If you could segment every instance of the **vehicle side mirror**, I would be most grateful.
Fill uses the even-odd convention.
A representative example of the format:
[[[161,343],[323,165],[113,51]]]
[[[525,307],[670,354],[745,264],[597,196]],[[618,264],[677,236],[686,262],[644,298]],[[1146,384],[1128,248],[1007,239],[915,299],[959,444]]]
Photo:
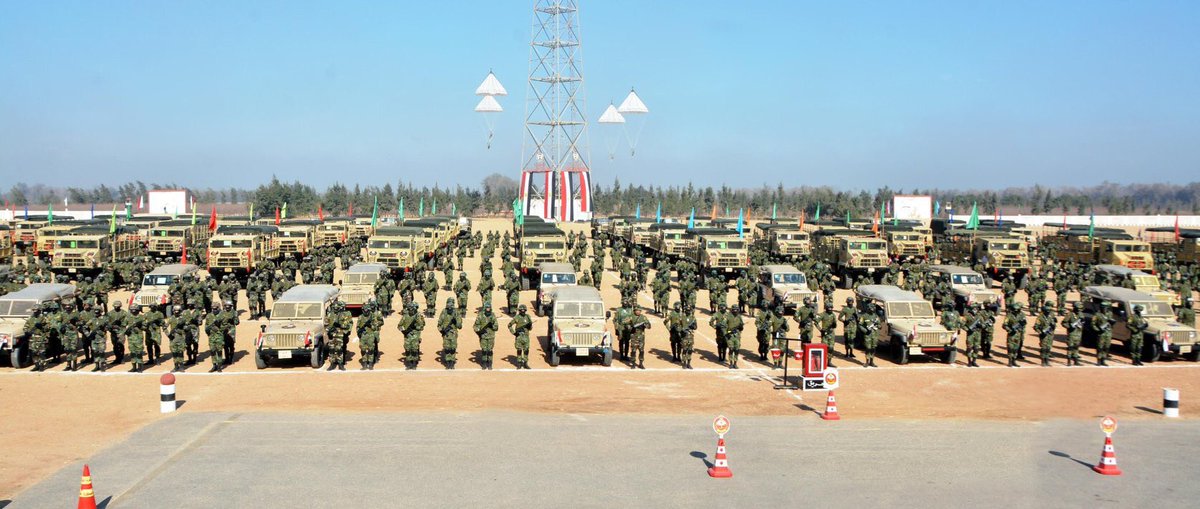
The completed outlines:
[[[339,279],[337,283],[338,286],[341,286],[343,283],[343,281]]]
[[[265,333],[265,330],[267,326],[264,324],[262,325],[260,325],[260,331]]]
[[[612,314],[612,312],[610,311],[606,311],[606,319],[611,318]]]

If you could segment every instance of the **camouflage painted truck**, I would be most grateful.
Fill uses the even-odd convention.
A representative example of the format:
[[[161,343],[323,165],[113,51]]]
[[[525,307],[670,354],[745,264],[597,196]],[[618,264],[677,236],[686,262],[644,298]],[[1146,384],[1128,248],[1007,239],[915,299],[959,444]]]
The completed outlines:
[[[367,242],[365,261],[385,265],[393,274],[402,275],[412,271],[418,259],[422,258],[426,253],[420,246],[425,233],[422,228],[406,226],[389,226],[377,228]]]
[[[886,240],[875,237],[871,231],[840,228],[828,228],[813,232],[813,258],[827,264],[840,281],[842,288],[851,288],[856,279],[878,280],[889,263]]]
[[[304,284],[289,289],[273,303],[268,324],[262,325],[255,343],[254,356],[257,369],[265,369],[271,361],[286,361],[297,358],[306,358],[314,369],[323,365],[325,354],[325,317],[338,297],[339,291],[336,286]]]
[[[1005,230],[992,230],[955,229],[946,231],[941,256],[943,263],[958,262],[970,265],[982,265],[990,287],[993,281],[1002,280],[1011,274],[1019,285],[1022,279],[1030,272],[1031,266],[1028,245],[1023,239]]]
[[[207,270],[213,277],[222,277],[226,273],[242,279],[246,277],[267,260],[276,260],[280,259],[279,248],[275,240],[278,229],[274,226],[248,225],[246,226],[221,226],[209,241],[207,260]]]
[[[882,345],[886,345],[891,348],[899,364],[907,364],[912,355],[922,355],[935,356],[947,364],[954,364],[956,357],[956,334],[942,326],[934,310],[933,305],[914,292],[907,291],[892,285],[862,285],[855,291],[860,303],[872,302],[882,309],[880,337]]]
[[[76,227],[57,238],[51,263],[51,270],[57,273],[94,275],[100,273],[109,264],[122,261],[129,261],[145,254],[144,246],[136,229],[125,225],[112,228],[106,225]]]
[[[612,339],[606,325],[609,314],[598,290],[589,286],[566,286],[555,291],[551,304],[552,309],[548,323],[548,356],[550,366],[557,366],[564,355],[573,355],[579,358],[588,358],[594,355],[600,356],[602,366],[610,366],[612,362]]]
[[[694,228],[686,231],[695,239],[688,257],[698,268],[702,278],[707,277],[737,278],[744,274],[750,265],[749,254],[749,242],[735,231],[723,228]]]
[[[1084,265],[1096,265],[1101,264],[1118,265],[1153,273],[1155,268],[1150,244],[1119,230],[1111,229],[1093,229],[1090,234],[1087,228],[1071,228],[1046,237],[1042,241],[1050,250],[1055,260],[1062,262],[1074,262]]]
[[[1200,339],[1195,328],[1179,323],[1169,304],[1149,294],[1121,287],[1107,286],[1089,286],[1080,291],[1080,297],[1083,307],[1081,323],[1083,327],[1083,341],[1086,346],[1095,346],[1099,333],[1092,325],[1092,316],[1098,312],[1108,303],[1114,321],[1111,325],[1112,340],[1124,343],[1126,350],[1130,348],[1131,333],[1127,321],[1134,314],[1136,305],[1143,308],[1142,315],[1149,325],[1144,334],[1142,361],[1155,362],[1166,352],[1183,356],[1192,361],[1200,360]]]
[[[555,225],[547,223],[527,223],[522,227],[516,240],[521,289],[527,291],[540,281],[540,265],[548,262],[557,263],[567,263],[566,234]]]

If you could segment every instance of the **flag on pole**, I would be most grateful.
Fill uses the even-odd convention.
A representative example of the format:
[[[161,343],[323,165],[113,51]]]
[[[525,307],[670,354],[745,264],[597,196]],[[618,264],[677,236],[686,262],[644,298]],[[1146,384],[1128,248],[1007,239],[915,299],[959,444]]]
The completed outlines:
[[[847,210],[845,218],[845,225],[846,227],[850,227],[851,223],[851,215],[849,210]]]
[[[281,222],[281,211],[280,207],[276,207],[275,210],[275,226],[279,226]]]
[[[93,219],[95,218],[95,203],[91,204],[90,213],[90,218]]]
[[[29,212],[28,204],[26,203],[24,207],[24,219],[28,220]]]
[[[799,229],[803,231],[805,225],[805,221],[806,217],[805,211],[802,210],[800,215],[799,222]]]
[[[881,205],[880,211],[875,212],[874,216],[872,220],[872,232],[879,236],[880,232],[881,220],[883,205]]]
[[[688,229],[691,229],[695,227],[695,207],[692,207],[691,210],[689,217],[688,224]]]
[[[640,202],[637,206],[635,214],[635,218],[640,219],[641,209],[641,207]]]
[[[287,219],[288,213],[288,203],[285,201],[283,204],[281,211],[281,215],[282,219]]]
[[[194,198],[191,203],[191,225],[193,226],[197,224],[196,203]]]
[[[977,203],[973,202],[971,215],[965,226],[968,229],[973,229],[978,230],[980,223],[978,211]]]
[[[656,218],[655,222],[657,223],[661,223],[662,221],[662,207],[661,200],[658,204],[656,214]]]
[[[1064,230],[1068,228],[1067,221],[1067,216],[1064,212],[1063,218],[1062,227],[1060,228]]]
[[[48,224],[53,224],[54,218],[53,207],[52,203],[48,205]]]
[[[132,206],[132,201],[127,199],[125,203],[125,219],[127,220],[133,218]]]
[[[324,221],[323,204],[319,204],[318,209],[318,217],[320,221]]]
[[[717,217],[717,207],[715,203],[712,208],[710,219],[711,220],[715,220]]]
[[[423,195],[420,199],[419,204],[418,217],[424,217],[424,200]]]
[[[438,198],[434,197],[431,209],[431,215],[436,216],[437,214],[437,199]]]
[[[215,205],[213,205],[211,211],[208,230],[211,232],[215,232],[217,228],[217,214],[215,209]]]
[[[1094,209],[1090,215],[1088,233],[1089,242],[1091,242],[1094,238],[1095,219],[1094,214]]]
[[[777,214],[777,203],[773,203],[772,214],[771,218],[773,222],[776,220]]]
[[[371,220],[371,224],[372,228],[377,227],[378,221],[378,197],[375,195],[373,209]]]
[[[188,250],[186,237],[185,237],[182,244],[182,249],[181,264],[188,264]]]
[[[254,213],[254,203],[250,201],[249,206],[249,217],[251,222],[253,222],[255,218]]]
[[[934,206],[933,216],[938,217],[940,213],[941,207],[940,201],[935,201]]]
[[[109,234],[111,235],[115,234],[116,230],[116,206],[114,203],[112,210],[109,227]]]
[[[347,214],[349,217],[353,217],[353,202],[350,202],[348,206],[348,210]]]
[[[1175,218],[1174,229],[1174,236],[1175,242],[1179,242],[1181,237],[1180,233],[1179,216],[1178,213]]]
[[[145,206],[144,195],[139,195],[138,210],[145,210]]]
[[[724,217],[729,217],[730,215],[730,208],[728,204],[726,204],[725,207],[725,213]]]
[[[398,217],[399,221],[405,221],[405,212],[404,199],[402,196],[399,201],[398,208]]]
[[[739,207],[739,214],[737,224],[737,231],[740,237],[744,238],[744,222],[743,211]]]
[[[452,202],[451,207],[451,215],[457,215],[457,211],[456,202]]]
[[[817,205],[815,214],[814,219],[816,221],[820,221],[821,213],[821,205],[819,202]]]

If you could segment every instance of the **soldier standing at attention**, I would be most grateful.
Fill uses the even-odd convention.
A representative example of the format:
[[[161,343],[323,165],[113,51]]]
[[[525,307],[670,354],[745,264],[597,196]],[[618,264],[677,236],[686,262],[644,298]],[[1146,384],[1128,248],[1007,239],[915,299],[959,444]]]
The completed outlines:
[[[832,354],[835,350],[835,346],[836,338],[835,331],[837,323],[837,318],[833,308],[832,300],[825,301],[824,311],[815,317],[822,341],[827,347],[827,351],[830,355],[828,360],[832,361]]]
[[[1195,312],[1192,307],[1192,300],[1190,296],[1182,297],[1181,305],[1177,313],[1177,320],[1181,323],[1190,327],[1195,327],[1195,323],[1196,317]]]
[[[108,336],[106,326],[106,320],[102,317],[95,313],[87,313],[85,318],[89,321],[87,326],[91,335],[91,345],[92,357],[95,364],[93,371],[105,372],[107,368],[107,356],[106,349],[108,340]]]
[[[657,275],[652,284],[652,290],[654,305],[654,312],[661,316],[665,315],[669,299],[670,285],[669,278],[664,271],[658,271]]]
[[[134,306],[131,310],[131,319],[127,335],[129,351],[132,365],[130,372],[141,372],[143,365],[143,357],[146,353],[145,343],[145,339],[150,333],[151,327],[145,323],[146,315],[140,313],[143,306]]]
[[[326,315],[326,347],[329,363],[328,372],[337,369],[345,371],[344,362],[344,349],[349,337],[352,324],[352,318],[340,301],[334,301],[331,312]]]
[[[853,297],[847,297],[845,304],[841,309],[839,313],[839,319],[843,325],[844,340],[847,359],[855,359],[854,346],[858,338],[858,316]]]
[[[794,318],[798,325],[798,330],[800,333],[801,342],[806,344],[812,342],[815,322],[815,312],[811,297],[804,297],[802,305],[797,307],[795,313]]]
[[[1093,328],[1097,333],[1097,353],[1098,365],[1105,366],[1111,344],[1112,336],[1112,325],[1114,321],[1111,314],[1111,304],[1107,301],[1102,301],[1099,309],[1092,317],[1091,324]]]
[[[151,307],[147,309],[149,310],[142,313],[140,323],[145,333],[143,339],[149,365],[154,366],[161,356],[161,341],[163,329],[165,328],[165,320],[162,313],[155,308]]]
[[[1017,363],[1018,355],[1023,345],[1023,341],[1027,322],[1020,302],[1013,304],[1006,317],[1003,328],[1006,332],[1006,342],[1008,361],[1008,367],[1020,367]]]
[[[596,289],[600,290],[602,282],[604,261],[602,257],[594,257],[591,266],[591,271],[593,283]]]
[[[111,337],[112,344],[113,360],[112,364],[118,364],[123,362],[125,353],[125,340],[126,332],[130,325],[132,318],[131,314],[127,311],[122,309],[122,302],[118,300],[113,302],[110,311],[106,314],[104,326]]]
[[[481,352],[480,355],[480,363],[483,370],[492,370],[492,358],[496,334],[498,330],[498,323],[491,307],[490,299],[485,299],[484,305],[476,320],[473,325],[473,329],[479,339]]]
[[[675,326],[679,329],[680,345],[680,356],[683,368],[688,369],[692,369],[691,361],[694,350],[694,332],[697,327],[697,323],[693,314],[682,311],[682,306],[679,306],[679,319]]]
[[[424,328],[425,324],[424,318],[419,312],[416,301],[409,303],[405,308],[403,313],[397,325],[397,329],[405,336],[404,351],[404,360],[406,368],[410,370],[415,369],[419,363],[420,353],[420,346],[421,332]]]
[[[1079,349],[1082,338],[1083,325],[1079,302],[1074,302],[1071,310],[1067,312],[1062,321],[1064,327],[1067,331],[1067,366],[1073,365],[1078,366],[1080,358],[1079,353]]]
[[[437,327],[443,338],[442,360],[447,369],[453,370],[456,363],[456,359],[458,332],[462,326],[462,319],[460,315],[454,298],[448,298],[444,309],[439,317]]]
[[[78,369],[78,361],[80,345],[80,330],[78,324],[79,318],[78,313],[73,311],[73,305],[69,300],[64,303],[64,310],[58,314],[61,316],[59,329],[61,342],[67,363],[67,370],[74,371]]]
[[[635,366],[640,369],[644,369],[645,334],[651,327],[651,323],[643,314],[642,308],[634,307],[634,314],[629,320],[628,326],[630,338],[630,344],[632,352],[632,357],[631,368]]]
[[[172,313],[170,317],[166,319],[167,323],[169,340],[169,346],[174,366],[171,372],[179,372],[183,371],[184,361],[184,357],[186,346],[186,330],[188,323],[188,318],[179,305],[175,305],[172,309]]]
[[[221,371],[224,363],[224,330],[220,323],[221,317],[221,302],[214,302],[212,312],[208,316],[205,325],[205,332],[208,336],[210,359],[213,364],[209,371],[210,373]]]
[[[770,344],[774,334],[770,331],[773,320],[776,318],[772,309],[768,307],[761,312],[756,320],[756,338],[758,345],[757,352],[759,356],[759,361],[766,361]]]
[[[1043,304],[1042,312],[1035,322],[1035,329],[1039,336],[1039,350],[1042,366],[1046,367],[1050,366],[1050,359],[1054,338],[1054,330],[1056,326],[1056,317],[1053,306],[1047,301]]]
[[[1149,326],[1147,320],[1143,317],[1144,307],[1141,305],[1134,305],[1134,316],[1129,319],[1127,323],[1130,333],[1130,346],[1129,348],[1133,366],[1139,366],[1143,364],[1141,360],[1144,346],[1144,335]]]
[[[671,349],[672,361],[677,362],[681,361],[680,353],[681,347],[682,330],[680,328],[684,323],[681,303],[676,301],[673,305],[672,310],[668,315],[665,324],[668,330]]]
[[[981,336],[983,328],[983,320],[985,316],[982,311],[979,303],[975,302],[967,309],[964,321],[967,337],[966,351],[968,359],[968,367],[979,367],[977,363],[981,341]]]
[[[519,300],[520,283],[515,273],[511,273],[506,279],[504,285],[504,289],[506,293],[506,299],[507,305],[506,312],[509,316],[513,316],[517,312]]]
[[[530,344],[529,333],[532,328],[532,321],[527,314],[527,307],[523,304],[518,307],[518,314],[510,322],[508,326],[509,332],[513,334],[515,338],[517,365],[517,369],[530,369],[528,365],[528,359]]]
[[[941,324],[954,336],[956,336],[958,331],[962,326],[962,321],[959,315],[956,311],[952,303],[945,303],[941,318]]]
[[[38,372],[46,370],[46,349],[50,335],[49,329],[53,326],[48,304],[44,304],[34,309],[32,314],[25,324],[23,331],[24,335],[29,338],[29,343],[34,365],[33,371]]]
[[[633,317],[634,313],[631,304],[628,299],[622,298],[621,307],[617,309],[612,318],[614,328],[618,341],[618,351],[621,361],[627,360],[629,353],[629,343],[630,339],[629,320]]]
[[[357,322],[357,333],[360,345],[360,370],[373,370],[374,365],[377,361],[377,349],[379,338],[379,333],[384,320],[375,302],[369,299],[363,306],[363,311]]]
[[[744,322],[739,314],[726,311],[724,313],[724,329],[726,338],[725,342],[728,352],[727,356],[730,360],[730,369],[737,369],[740,347],[741,335],[744,329]],[[720,306],[724,307],[723,302]]]
[[[425,316],[431,318],[436,315],[436,301],[438,294],[438,284],[432,270],[428,275],[422,287],[426,303]]]
[[[1010,309],[1015,302],[1015,298],[1017,291],[1017,287],[1011,274],[1006,276],[1001,288],[1004,297],[1005,309]]]
[[[981,333],[981,346],[983,354],[982,358],[991,358],[991,353],[993,341],[997,310],[996,308],[987,306],[981,306],[979,312],[981,315],[981,322],[982,326]]]
[[[719,304],[714,313],[711,315],[709,325],[715,330],[719,362],[725,362],[727,351],[727,342],[728,336],[725,328],[727,323],[725,317],[726,309],[725,304]]]
[[[867,361],[865,365],[868,367],[877,367],[874,362],[875,352],[878,340],[878,332],[880,329],[880,321],[878,313],[873,304],[868,304],[868,306],[858,318],[858,322],[859,336],[862,338]]]

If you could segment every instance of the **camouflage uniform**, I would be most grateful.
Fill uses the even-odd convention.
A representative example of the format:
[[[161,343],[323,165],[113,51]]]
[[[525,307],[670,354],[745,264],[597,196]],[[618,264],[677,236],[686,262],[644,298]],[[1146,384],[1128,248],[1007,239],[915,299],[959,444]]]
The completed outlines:
[[[1017,361],[1023,345],[1023,341],[1027,322],[1020,303],[1014,303],[1008,312],[1004,324],[1004,328],[1007,334],[1006,339],[1007,355],[1009,360],[1008,367],[1018,367]]]
[[[867,362],[865,366],[876,367],[874,362],[875,352],[878,342],[878,333],[880,329],[880,317],[872,304],[868,309],[863,311],[858,318],[858,331],[859,335],[862,339]]]
[[[334,305],[332,312],[328,313],[326,317],[326,349],[330,364],[327,370],[345,370],[344,357],[346,344],[353,324],[353,320],[349,312],[345,310],[344,305],[338,300]]]
[[[1039,350],[1042,366],[1050,366],[1050,359],[1054,338],[1054,330],[1056,326],[1056,318],[1051,305],[1047,302],[1043,307],[1043,312],[1038,316],[1034,326],[1039,338]]]
[[[457,357],[457,348],[458,332],[462,326],[462,320],[454,299],[449,298],[438,320],[437,327],[443,338],[442,359],[448,369],[454,369]]]
[[[496,334],[498,329],[498,323],[493,313],[489,301],[482,309],[473,325],[473,329],[479,339],[481,352],[480,355],[480,363],[482,368],[486,370],[492,370],[492,360]]]
[[[532,321],[526,313],[527,309],[524,305],[520,305],[518,309],[518,313],[508,325],[508,329],[515,337],[515,345],[517,352],[517,365],[518,369],[529,369],[528,364],[528,359],[530,344],[529,332],[532,328]]]
[[[377,348],[379,340],[379,336],[384,320],[374,301],[369,301],[363,306],[363,311],[357,322],[357,333],[360,345],[360,362],[362,370],[372,370],[378,358]]]
[[[1142,315],[1145,309],[1140,304],[1134,307],[1134,316],[1130,317],[1127,324],[1130,334],[1130,338],[1129,349],[1133,365],[1142,365],[1142,357],[1144,345],[1144,335],[1149,326],[1147,321]]]
[[[406,369],[415,369],[420,360],[420,347],[421,333],[425,325],[424,317],[419,313],[416,302],[410,302],[406,308],[397,325],[397,329],[405,336],[404,356]]]
[[[636,366],[637,368],[644,369],[645,336],[647,330],[651,329],[651,323],[644,315],[640,307],[634,309],[634,315],[628,319],[627,327],[630,337],[630,346],[632,358],[631,367]]]
[[[1080,358],[1079,353],[1079,349],[1082,339],[1082,334],[1084,325],[1082,321],[1082,316],[1079,311],[1079,305],[1076,301],[1072,310],[1067,312],[1063,319],[1062,323],[1067,332],[1067,366],[1073,365],[1078,366]]]

